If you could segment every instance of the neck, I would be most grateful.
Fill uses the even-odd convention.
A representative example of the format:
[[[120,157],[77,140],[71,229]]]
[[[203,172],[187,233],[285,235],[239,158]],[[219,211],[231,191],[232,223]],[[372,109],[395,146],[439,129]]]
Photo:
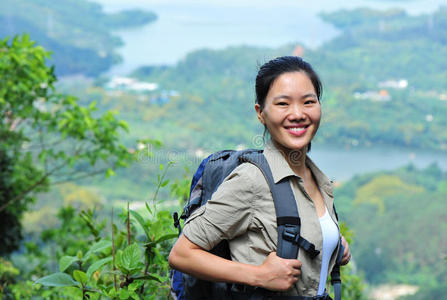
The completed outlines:
[[[303,148],[299,149],[291,149],[285,148],[273,141],[275,145],[280,151],[288,163],[293,172],[299,176],[304,179],[306,177],[308,169],[306,165],[306,160],[307,146]]]

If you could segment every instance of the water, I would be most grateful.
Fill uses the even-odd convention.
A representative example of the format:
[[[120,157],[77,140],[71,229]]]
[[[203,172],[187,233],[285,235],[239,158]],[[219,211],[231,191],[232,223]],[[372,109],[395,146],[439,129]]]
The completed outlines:
[[[317,144],[312,144],[312,149],[310,156],[330,179],[338,181],[344,181],[349,179],[356,174],[386,170],[392,170],[410,164],[410,163],[419,168],[424,168],[433,163],[437,163],[440,168],[445,171],[447,170],[447,152],[420,150],[407,148],[381,147],[344,149],[344,148],[329,147]]]
[[[187,53],[200,48],[222,49],[229,46],[244,45],[276,47],[291,43],[301,44],[311,48],[320,46],[337,35],[338,31],[331,25],[323,22],[318,16],[321,11],[329,12],[344,8],[349,9],[360,7],[368,7],[380,9],[395,7],[405,8],[411,14],[427,13],[435,10],[446,0],[416,1],[398,1],[347,0],[343,1],[323,0],[306,1],[302,0],[280,0],[280,6],[276,0],[228,0],[224,1],[216,0],[157,0],[153,1],[131,0],[96,0],[104,6],[105,11],[110,12],[134,8],[153,11],[159,16],[157,21],[142,27],[117,32],[125,44],[119,51],[125,61],[121,64],[113,67],[109,74],[118,75],[124,75],[141,66],[146,65],[174,64],[184,57]]]

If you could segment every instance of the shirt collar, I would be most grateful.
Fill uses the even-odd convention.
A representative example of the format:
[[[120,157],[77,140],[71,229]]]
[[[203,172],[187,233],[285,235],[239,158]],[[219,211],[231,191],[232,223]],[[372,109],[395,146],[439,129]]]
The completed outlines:
[[[273,142],[270,139],[266,144],[264,150],[264,155],[271,169],[274,181],[276,183],[287,177],[294,176],[300,179],[302,178],[295,174],[279,149],[274,146]],[[327,177],[315,164],[306,154],[305,163],[310,169],[316,180],[319,187],[327,192],[332,196],[332,186],[331,182]]]
[[[275,183],[277,183],[281,180],[287,177],[292,176],[297,176],[290,167],[280,150],[276,148],[270,139],[266,144],[263,152],[266,159],[270,167],[273,177]]]

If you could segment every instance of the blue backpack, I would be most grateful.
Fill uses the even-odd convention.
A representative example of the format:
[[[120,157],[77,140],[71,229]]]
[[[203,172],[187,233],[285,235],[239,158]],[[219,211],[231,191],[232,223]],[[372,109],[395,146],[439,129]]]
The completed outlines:
[[[224,150],[212,154],[202,161],[192,179],[189,199],[180,218],[185,220],[198,208],[206,203],[224,180],[236,167],[243,163],[252,163],[262,171],[268,183],[273,197],[277,218],[278,241],[277,246],[277,253],[278,257],[297,259],[299,247],[307,252],[313,259],[320,253],[313,244],[300,236],[300,220],[297,205],[289,181],[285,179],[275,184],[270,168],[261,150],[249,149],[240,151]],[[259,288],[250,288],[250,294],[236,295],[232,288],[232,284],[201,280],[177,270],[171,270],[171,293],[174,299],[183,300],[206,300],[251,299],[256,300],[267,299],[266,296],[273,293],[267,290]],[[336,264],[331,273],[331,282],[334,286],[335,300],[341,300],[340,260],[344,249],[340,249]],[[210,252],[224,258],[231,259],[228,241],[224,240],[214,247]],[[181,235],[181,226],[177,212],[173,213],[174,225]],[[314,297],[305,297],[299,296],[292,299],[317,299]],[[270,297],[272,299],[281,299],[281,296]],[[326,296],[318,299],[331,299]],[[284,300],[293,298],[283,296]]]

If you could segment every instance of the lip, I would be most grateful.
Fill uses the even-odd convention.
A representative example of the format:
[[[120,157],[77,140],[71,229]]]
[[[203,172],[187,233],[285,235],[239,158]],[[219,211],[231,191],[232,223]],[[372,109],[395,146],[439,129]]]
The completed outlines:
[[[300,136],[304,135],[307,131],[308,125],[300,125],[298,126],[286,126],[285,128],[287,132],[294,136]],[[294,128],[298,128],[300,130],[291,130]]]

